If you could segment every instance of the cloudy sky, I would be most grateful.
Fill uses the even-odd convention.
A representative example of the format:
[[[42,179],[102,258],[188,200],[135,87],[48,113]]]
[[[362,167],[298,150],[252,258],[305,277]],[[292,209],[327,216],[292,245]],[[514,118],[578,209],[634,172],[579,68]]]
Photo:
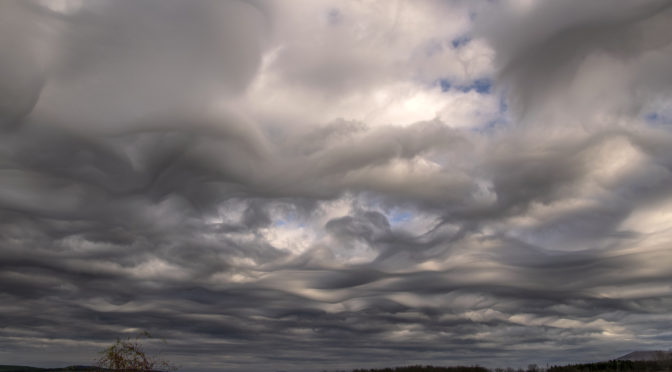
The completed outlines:
[[[91,363],[100,348],[143,329],[167,340],[163,354],[189,371],[293,371],[401,365],[412,363],[506,366],[603,360],[637,349],[672,348],[672,33],[672,2],[659,0],[467,1],[414,1],[2,0],[0,10],[0,364],[55,366]]]

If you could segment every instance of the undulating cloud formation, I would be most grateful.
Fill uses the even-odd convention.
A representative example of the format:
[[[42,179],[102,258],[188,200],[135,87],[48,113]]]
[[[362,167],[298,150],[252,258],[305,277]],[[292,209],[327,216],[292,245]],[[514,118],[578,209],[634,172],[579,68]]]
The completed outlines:
[[[168,340],[164,353],[187,371],[310,371],[420,363],[501,366],[604,360],[635,349],[672,348],[672,41],[672,2],[660,0],[432,1],[4,0],[0,2],[0,363],[54,366],[91,363],[97,351],[116,339],[145,330]]]

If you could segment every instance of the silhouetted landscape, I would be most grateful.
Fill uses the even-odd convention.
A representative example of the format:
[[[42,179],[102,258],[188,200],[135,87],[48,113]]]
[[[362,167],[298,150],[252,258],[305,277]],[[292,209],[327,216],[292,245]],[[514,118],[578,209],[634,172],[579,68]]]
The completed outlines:
[[[420,365],[367,369],[354,369],[350,372],[591,372],[595,371],[606,372],[661,372],[672,371],[672,351],[636,351],[612,360],[600,362],[543,367],[531,363],[525,368],[500,367],[496,368],[486,368],[478,365],[468,366],[442,366]],[[0,372],[55,372],[78,371],[94,372],[99,371],[119,371],[114,369],[101,368],[93,366],[70,366],[62,368],[41,368],[22,366],[0,365]],[[329,371],[324,369],[316,368],[316,371]],[[136,370],[123,370],[127,372]],[[137,371],[141,372],[151,372],[149,371]],[[340,372],[349,372],[347,371],[336,371]]]

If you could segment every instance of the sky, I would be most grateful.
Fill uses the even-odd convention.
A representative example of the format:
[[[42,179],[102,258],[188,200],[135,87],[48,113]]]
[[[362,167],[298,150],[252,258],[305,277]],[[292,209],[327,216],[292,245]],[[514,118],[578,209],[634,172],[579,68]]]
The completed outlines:
[[[607,360],[634,350],[672,349],[672,51],[672,2],[659,0],[363,1],[307,0],[278,1],[142,0],[2,0],[0,8],[0,363],[51,367],[92,363],[100,349],[145,330],[167,343],[149,342],[152,348],[187,371],[310,371],[414,364],[520,366]]]

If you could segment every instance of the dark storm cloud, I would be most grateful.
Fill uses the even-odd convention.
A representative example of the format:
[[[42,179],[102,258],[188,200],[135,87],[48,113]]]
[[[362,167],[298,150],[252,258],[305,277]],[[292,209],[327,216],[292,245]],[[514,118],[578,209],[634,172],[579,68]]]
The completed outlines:
[[[513,11],[504,6],[500,10],[505,14],[483,23],[482,29],[497,51],[496,58],[500,67],[502,80],[510,83],[512,101],[521,112],[535,110],[546,101],[555,99],[576,84],[577,72],[583,69],[600,68],[589,63],[594,59],[606,58],[599,62],[604,70],[613,68],[611,58],[627,64],[626,71],[616,70],[627,76],[612,77],[626,93],[628,99],[616,101],[623,107],[614,107],[618,111],[636,112],[643,109],[648,100],[655,99],[649,93],[659,94],[661,90],[669,92],[670,86],[669,71],[671,36],[672,4],[666,0],[653,0],[639,2],[617,1],[598,1],[587,4],[577,1],[553,2],[535,2],[524,13]],[[598,91],[610,85],[598,80],[595,85],[586,89]],[[623,92],[605,92],[609,97]],[[581,112],[578,106],[573,112]],[[630,92],[639,91],[636,95]]]
[[[541,134],[516,123],[489,133],[454,129],[437,119],[402,127],[378,126],[342,119],[274,131],[250,118],[236,103],[257,77],[278,10],[257,2],[110,1],[4,2],[0,6],[0,46],[10,52],[0,60],[0,346],[0,360],[23,364],[88,363],[95,351],[116,337],[145,329],[169,339],[168,353],[191,370],[266,370],[270,368],[305,369],[411,363],[526,364],[543,352],[558,362],[579,351],[581,359],[607,358],[640,346],[663,347],[671,335],[655,332],[670,321],[669,237],[656,212],[667,213],[672,161],[670,130],[634,123],[637,113],[620,111],[622,125],[596,125],[586,116],[585,130],[565,132],[549,123]],[[581,61],[600,50],[632,64],[629,69],[648,97],[669,94],[663,61],[669,60],[667,3],[652,2],[636,6],[620,2],[603,14],[604,2],[587,3],[535,4],[520,20],[525,27],[517,30],[504,15],[504,30],[491,40],[502,66],[502,81],[514,91],[521,107],[550,112],[536,106],[547,92],[563,91],[563,82],[580,75]],[[297,70],[294,79],[314,80]],[[522,31],[540,39],[519,38]],[[339,71],[350,68],[334,59]]]

